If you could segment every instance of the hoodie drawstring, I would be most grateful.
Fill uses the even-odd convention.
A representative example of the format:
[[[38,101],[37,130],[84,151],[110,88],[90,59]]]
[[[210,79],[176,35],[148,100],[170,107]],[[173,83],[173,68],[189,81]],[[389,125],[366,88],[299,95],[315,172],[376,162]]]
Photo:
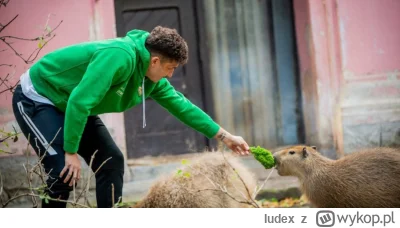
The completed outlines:
[[[145,85],[144,87],[145,78],[143,78],[142,87],[142,95],[143,111],[143,128],[147,127],[146,126],[146,122],[145,111]]]

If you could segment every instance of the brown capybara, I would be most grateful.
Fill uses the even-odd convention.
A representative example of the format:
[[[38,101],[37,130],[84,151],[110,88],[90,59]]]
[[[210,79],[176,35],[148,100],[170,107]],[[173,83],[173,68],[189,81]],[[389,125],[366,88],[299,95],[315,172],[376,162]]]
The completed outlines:
[[[152,185],[147,195],[133,207],[148,208],[228,208],[251,207],[250,205],[236,201],[244,201],[251,202],[251,198],[256,186],[256,180],[246,167],[241,164],[231,152],[223,152],[204,152],[193,159],[191,159],[179,169],[168,175],[162,177]],[[243,183],[229,164],[233,165],[232,166],[244,181],[250,192],[249,196]],[[224,155],[229,163],[225,162]],[[230,196],[234,197],[233,200]]]
[[[295,176],[299,179],[302,191],[306,196],[312,205],[316,207],[329,208],[339,207],[358,208],[400,207],[400,149],[390,148],[381,148],[367,149],[355,152],[336,160],[325,157],[318,152],[315,147],[299,146],[294,146],[274,153],[278,174],[282,176]]]

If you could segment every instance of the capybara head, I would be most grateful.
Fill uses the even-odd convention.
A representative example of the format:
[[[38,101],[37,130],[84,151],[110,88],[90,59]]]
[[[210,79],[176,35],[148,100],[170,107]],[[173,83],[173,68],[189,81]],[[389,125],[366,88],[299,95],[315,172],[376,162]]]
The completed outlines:
[[[275,161],[275,167],[277,170],[279,175],[284,176],[300,176],[298,175],[306,173],[309,168],[313,166],[313,158],[319,154],[314,146],[310,147],[306,146],[296,146],[292,147],[282,150],[278,151],[273,154]]]

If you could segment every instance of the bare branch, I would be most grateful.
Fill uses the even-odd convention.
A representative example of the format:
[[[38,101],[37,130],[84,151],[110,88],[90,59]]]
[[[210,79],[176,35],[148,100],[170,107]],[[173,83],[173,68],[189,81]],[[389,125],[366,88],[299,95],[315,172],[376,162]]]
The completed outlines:
[[[75,178],[73,181],[73,202],[76,202],[75,198],[76,199],[75,189],[76,191],[75,186]]]
[[[237,191],[243,196],[244,200],[240,200],[236,198],[227,190],[226,186],[222,186],[218,183],[216,183],[212,180],[204,173],[197,169],[196,170],[198,172],[202,175],[213,185],[215,189],[201,189],[193,192],[207,191],[208,190],[221,192],[225,194],[232,199],[239,203],[250,205],[256,208],[259,208],[259,206],[254,200],[251,196],[247,186],[246,184],[240,176],[236,171],[236,170],[227,160],[224,155],[224,160],[230,167],[233,171],[240,179],[242,183],[247,191],[249,197],[247,197],[235,186],[233,186],[235,189]],[[193,170],[195,170],[194,167],[189,165],[187,166]],[[189,191],[193,191],[194,190],[186,189]]]
[[[0,95],[1,94],[7,91],[13,92],[17,85],[18,85],[19,81],[19,79],[17,83],[16,83],[12,86],[2,91],[0,91]]]
[[[10,0],[0,0],[0,9],[1,7],[2,6],[6,7]]]
[[[46,37],[51,37],[52,32],[53,32],[60,26],[63,21],[62,19],[57,26],[49,31],[44,30],[46,31],[45,32],[42,36],[34,38],[24,38],[13,36],[1,36],[0,39],[13,39],[25,41],[39,41],[40,39],[44,39]],[[48,24],[48,20],[45,27],[45,30]],[[0,31],[1,33],[1,29]]]
[[[14,18],[5,25],[3,26],[2,24],[2,27],[0,29],[0,33],[9,25],[20,15],[17,14]]]
[[[24,38],[12,36],[1,36],[0,39],[13,39],[25,41],[38,41],[43,37],[29,38]]]
[[[112,208],[116,207],[115,206],[114,203],[115,205],[114,198],[114,184],[113,183],[111,184],[112,190]]]
[[[214,191],[221,192],[221,191],[227,195],[229,197],[235,201],[242,204],[247,204],[258,208],[259,206],[257,204],[253,205],[253,203],[248,201],[242,201],[237,199],[233,196],[227,191],[223,189],[199,189],[201,190],[197,190],[194,192],[209,191]]]
[[[0,153],[11,154],[15,154],[15,152],[8,151],[0,150]]]
[[[6,84],[6,81],[8,81],[8,78],[10,74],[7,74],[5,78],[6,79],[0,79],[1,81],[0,87],[1,86],[4,84]]]
[[[0,171],[0,200],[2,200],[1,195],[2,197],[3,190],[3,186],[2,175]]]
[[[53,35],[48,41],[44,42],[44,43],[40,48],[36,48],[27,59],[26,62],[28,64],[33,63],[39,54],[42,49],[46,46],[48,42],[52,40],[56,35]],[[34,54],[36,51],[36,54],[34,58],[32,60],[31,58]]]
[[[24,164],[23,166],[26,172],[28,180],[29,185],[29,189],[31,189],[31,193],[33,194],[34,193],[32,187],[32,181],[33,177],[32,173],[30,174]],[[32,200],[33,206],[35,209],[38,205],[38,203],[35,197],[32,196],[31,198]],[[28,134],[28,139],[27,150],[30,144],[30,134]],[[27,164],[29,164],[29,161],[27,156]],[[15,131],[15,128],[14,129]],[[28,154],[27,155],[28,157]]]
[[[45,27],[45,32],[42,36],[34,38],[23,38],[12,36],[4,36],[0,37],[0,40],[13,50],[16,55],[20,58],[27,64],[33,63],[39,54],[41,50],[45,47],[47,43],[51,41],[56,35],[52,35],[52,31],[53,32],[60,26],[63,21],[61,20],[59,24],[53,29],[49,31],[46,31],[48,20]],[[13,39],[27,41],[36,41],[43,40],[44,42],[40,47],[35,49],[30,55],[29,57],[25,59],[12,45],[13,44],[5,39]],[[51,37],[47,40],[45,39],[49,37]],[[49,14],[48,21],[50,17],[50,15]],[[33,58],[31,57],[34,56]]]
[[[270,177],[273,172],[273,170],[272,168],[269,174],[262,184],[253,194],[253,198],[255,198],[258,194],[259,192],[263,187]]]
[[[17,85],[19,81],[18,79],[18,82],[13,86],[6,85],[9,83],[5,83],[9,81],[8,80],[9,76],[13,77],[15,75],[16,71],[15,67],[14,65],[14,69],[12,73],[7,74],[7,75],[4,80],[0,78],[1,83],[0,86],[2,86],[4,84],[6,87],[6,89],[0,92],[0,94],[5,93],[3,92],[9,91],[13,92],[14,89]]]
[[[89,165],[88,174],[87,180],[83,189],[83,190],[75,201],[76,202],[78,202],[82,195],[85,195],[85,200],[88,204],[87,193],[89,192],[90,182],[92,177],[98,173],[98,172],[106,162],[112,158],[113,157],[110,157],[104,161],[103,162],[97,169],[93,174],[90,174],[90,170],[92,170],[93,161],[98,150],[96,150],[91,157],[91,160]]]
[[[12,134],[4,138],[5,139],[0,139],[0,143],[4,142],[5,141],[9,138],[16,136],[18,133],[14,133],[16,134]]]
[[[4,204],[3,203],[3,208],[5,208],[9,203],[18,198],[26,196],[40,197],[40,195],[29,193],[26,193],[22,194],[15,196],[10,199]],[[71,203],[71,202],[67,200],[55,199],[49,197],[48,199],[47,197],[48,200],[53,201],[60,202]],[[76,205],[86,208],[88,208],[88,206],[82,204],[76,203]]]
[[[48,174],[44,174],[41,172],[43,168],[41,163],[48,149],[54,141],[59,133],[61,129],[61,127],[56,134],[47,147],[45,152],[41,156],[40,149],[37,143],[37,139],[35,137],[36,145],[38,149],[40,157],[36,164],[32,165],[32,169],[28,169],[27,166],[30,165],[27,157],[27,164],[23,166],[27,174],[27,178],[29,183],[29,188],[30,192],[18,194],[22,186],[17,190],[13,197],[12,197],[4,203],[0,200],[2,207],[7,207],[12,201],[22,197],[32,197],[33,207],[37,207],[38,203],[37,201],[37,197],[41,198],[45,197],[45,201],[46,200],[69,203],[74,206],[87,207],[91,207],[86,205],[78,203],[78,199],[76,199],[75,194],[75,182],[74,185],[74,201],[71,201],[59,199],[54,199],[48,196],[46,192],[44,196],[41,194],[37,194],[33,191],[42,189],[42,187],[37,188],[33,188],[32,185],[33,178],[33,174],[40,175],[42,182],[46,187],[46,183],[43,176],[46,175],[50,178],[52,177],[49,175],[52,171],[51,169]],[[92,176],[89,175],[88,181],[91,177],[96,174],[102,167],[111,157],[110,157],[101,164],[100,166]],[[3,190],[2,186],[3,188],[2,179],[0,175],[0,197]],[[57,180],[51,185],[46,189],[50,191],[53,185]],[[29,147],[30,135],[28,135],[28,144],[27,148]],[[91,163],[92,165],[95,153],[92,157]]]
[[[224,159],[228,165],[229,165],[239,178],[240,180],[243,184],[246,190],[247,194],[249,198],[253,203],[259,207],[257,203],[256,203],[251,195],[251,194],[246,184],[242,178],[236,170],[227,160],[224,154],[223,149],[222,152]]]
[[[93,161],[97,152],[99,151],[97,150],[96,150],[91,157],[91,160],[90,160],[88,172],[86,184],[83,189],[85,190],[83,191],[82,191],[78,197],[75,202],[77,202],[83,194],[84,192],[85,194],[85,200],[87,196],[86,193],[89,192],[90,182],[92,175],[90,174],[90,170],[92,170],[92,167]]]
[[[23,166],[25,170],[27,177],[29,186],[29,190],[30,188],[33,195],[34,194],[32,186],[32,174],[31,176],[28,170],[25,165],[25,163]],[[32,200],[33,206],[34,208],[38,207],[38,203],[36,199],[37,198],[32,196],[31,198]]]

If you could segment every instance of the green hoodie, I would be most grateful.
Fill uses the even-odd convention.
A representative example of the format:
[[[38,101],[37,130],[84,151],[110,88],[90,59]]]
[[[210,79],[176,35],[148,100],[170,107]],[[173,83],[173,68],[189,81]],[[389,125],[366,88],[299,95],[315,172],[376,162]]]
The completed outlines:
[[[64,150],[70,153],[77,153],[81,138],[88,116],[114,112],[122,112],[143,102],[145,97],[149,97],[153,99],[170,113],[181,121],[209,138],[214,137],[219,129],[219,125],[212,120],[207,114],[188,100],[169,83],[165,78],[156,83],[149,80],[145,75],[149,66],[150,54],[145,47],[145,41],[149,33],[141,30],[132,30],[124,37],[100,41],[81,43],[56,50],[46,55],[31,67],[30,74],[33,86],[39,94],[49,99],[59,109],[65,113],[64,138]],[[140,94],[139,87],[144,85],[144,95]]]

